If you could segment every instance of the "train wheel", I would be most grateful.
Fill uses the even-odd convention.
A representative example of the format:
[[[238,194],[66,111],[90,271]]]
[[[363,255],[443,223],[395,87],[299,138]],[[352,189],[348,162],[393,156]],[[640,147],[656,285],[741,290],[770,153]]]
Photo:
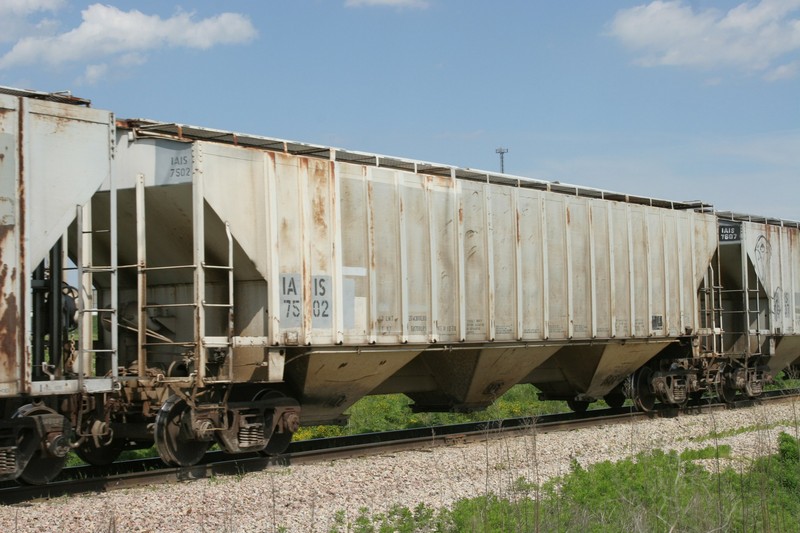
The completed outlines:
[[[577,413],[583,413],[587,411],[590,402],[578,400],[570,399],[566,401],[568,405],[571,410]]]
[[[58,476],[62,470],[66,462],[69,449],[68,444],[71,427],[67,418],[61,416],[63,423],[61,427],[61,435],[59,436],[52,424],[48,424],[49,434],[49,448],[55,453],[50,453],[43,448],[43,443],[39,445],[20,475],[19,480],[31,485],[40,485],[47,484]],[[54,410],[44,406],[28,404],[22,407],[13,415],[14,418],[27,416],[48,415],[59,415]]]
[[[736,394],[737,393],[736,389],[729,384],[731,378],[730,376],[729,369],[725,369],[720,375],[720,379],[717,385],[717,394],[720,400],[725,403],[730,404],[734,403]]]
[[[263,456],[268,456],[279,455],[285,452],[293,438],[294,432],[291,428],[296,430],[299,423],[299,419],[296,415],[289,415],[289,413],[285,413],[279,416],[291,416],[291,418],[281,420],[283,431],[273,431],[265,447],[257,453]],[[253,402],[268,399],[273,400],[278,407],[288,405],[286,404],[296,405],[296,402],[280,392],[273,390],[261,390],[253,398]],[[274,414],[269,420],[274,421]]]
[[[121,439],[113,439],[110,443],[103,445],[97,445],[92,437],[88,437],[79,447],[75,449],[75,453],[84,461],[89,464],[96,466],[105,466],[114,462],[124,450],[126,445],[125,441]]]
[[[265,448],[259,453],[269,456],[282,454],[288,447],[292,440],[294,433],[289,431],[283,431],[282,433],[274,432],[270,438]]]
[[[612,392],[602,398],[610,408],[619,408],[623,406],[625,402],[626,398],[624,394],[620,392]]]
[[[654,408],[656,399],[655,393],[650,389],[650,384],[652,376],[652,371],[649,367],[644,367],[637,372],[634,381],[634,403],[640,411],[647,412],[652,412]]]
[[[114,439],[104,422],[93,417],[87,420],[86,426],[87,434],[85,440],[75,449],[75,453],[84,461],[89,464],[97,466],[105,466],[114,462],[126,447],[126,441],[123,439]]]
[[[63,468],[66,462],[66,456],[61,458],[48,456],[41,450],[37,450],[31,458],[18,479],[30,485],[43,485],[49,483],[59,475]]]
[[[260,453],[267,456],[278,455],[286,451],[293,438],[293,436],[299,427],[300,418],[298,412],[290,410],[283,412],[278,420],[280,428],[273,432],[266,446]]]
[[[154,427],[154,435],[155,445],[161,459],[170,466],[192,466],[201,460],[211,443],[195,439],[189,426],[190,420],[190,408],[184,400],[177,396],[173,395],[163,404],[157,415]]]

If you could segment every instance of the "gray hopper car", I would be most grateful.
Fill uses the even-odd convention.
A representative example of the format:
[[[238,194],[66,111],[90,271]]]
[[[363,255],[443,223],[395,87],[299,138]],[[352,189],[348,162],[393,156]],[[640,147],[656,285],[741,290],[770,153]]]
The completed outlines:
[[[564,399],[577,411],[600,397],[617,406],[629,395],[645,411],[657,402],[678,405],[709,392],[731,402],[737,394],[758,397],[766,381],[800,356],[800,248],[798,224],[715,212],[708,205],[657,200],[416,161],[150,120],[114,120],[111,113],[90,108],[84,99],[0,88],[0,292],[0,477],[45,484],[59,473],[70,448],[92,464],[109,464],[124,448],[155,445],[165,463],[183,466],[194,465],[214,442],[229,452],[282,453],[300,424],[341,423],[346,409],[365,395],[395,392],[408,394],[417,410],[470,410],[485,407],[516,383],[534,383],[544,399]]]

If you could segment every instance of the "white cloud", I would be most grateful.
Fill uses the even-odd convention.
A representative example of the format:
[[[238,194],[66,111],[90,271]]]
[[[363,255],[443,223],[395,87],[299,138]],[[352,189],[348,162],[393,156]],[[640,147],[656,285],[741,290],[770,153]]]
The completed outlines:
[[[206,49],[219,44],[236,44],[248,42],[256,37],[257,32],[247,17],[234,13],[224,13],[196,21],[192,13],[180,12],[169,18],[163,19],[156,15],[147,15],[137,10],[124,11],[112,6],[93,4],[82,11],[82,23],[76,28],[63,33],[45,36],[33,35],[25,37],[16,42],[12,49],[0,58],[0,69],[32,64],[59,65],[93,61],[100,58],[126,61],[133,57],[140,57],[142,52],[164,47],[178,47]],[[88,69],[84,78],[90,79]]]
[[[65,0],[4,0],[0,5],[0,15],[4,16],[13,15],[26,15],[40,11],[52,11],[57,9],[65,4]]]
[[[762,0],[756,3],[742,3],[727,11],[713,9],[697,10],[680,0],[668,1],[657,0],[648,4],[618,11],[610,25],[609,33],[638,54],[637,63],[644,66],[676,66],[708,69],[730,67],[750,72],[765,72],[765,78],[774,80],[796,74],[797,67],[791,67],[794,57],[800,54],[800,0]]]
[[[75,80],[75,84],[86,85],[94,85],[108,79],[120,80],[130,76],[130,68],[144,64],[147,60],[147,56],[139,53],[131,53],[127,54],[123,54],[115,58],[113,64],[104,63],[90,64],[85,67],[83,74]]]
[[[56,25],[55,21],[44,19],[36,24],[31,24],[28,20],[29,16],[39,12],[55,11],[65,4],[65,0],[1,0],[0,5],[0,43],[13,42],[25,35],[46,33]]]
[[[793,78],[800,74],[800,61],[794,61],[794,62],[778,66],[779,67],[773,69],[764,76],[767,81],[775,81]]]
[[[372,6],[383,7],[410,8],[419,8],[423,9],[429,7],[429,2],[426,0],[346,0],[345,5],[348,7],[374,7]]]
[[[88,65],[85,70],[83,76],[80,80],[81,82],[89,85],[93,85],[108,75],[108,64],[95,64],[93,65]]]

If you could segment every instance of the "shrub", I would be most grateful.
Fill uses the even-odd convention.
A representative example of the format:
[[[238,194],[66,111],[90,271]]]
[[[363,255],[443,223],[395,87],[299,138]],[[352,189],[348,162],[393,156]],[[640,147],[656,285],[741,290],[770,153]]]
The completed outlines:
[[[327,437],[440,425],[518,417],[534,417],[539,415],[569,411],[566,402],[554,401],[541,401],[537,399],[538,390],[530,385],[515,385],[487,409],[471,413],[439,412],[412,413],[412,401],[404,394],[377,395],[364,397],[349,408],[345,413],[350,417],[347,426],[313,426],[300,429],[295,435],[294,440]]]

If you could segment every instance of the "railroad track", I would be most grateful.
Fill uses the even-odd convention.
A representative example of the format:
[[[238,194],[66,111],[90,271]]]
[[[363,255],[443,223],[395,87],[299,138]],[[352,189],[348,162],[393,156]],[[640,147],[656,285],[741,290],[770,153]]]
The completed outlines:
[[[190,467],[165,467],[159,458],[120,461],[106,467],[82,466],[66,468],[57,480],[45,486],[29,486],[12,483],[0,484],[0,504],[13,504],[63,496],[94,492],[102,492],[158,483],[170,483],[260,471],[268,467],[305,464],[327,460],[391,452],[416,448],[442,446],[469,442],[536,428],[539,433],[578,428],[614,422],[656,417],[673,417],[683,413],[693,413],[747,407],[765,402],[800,396],[800,389],[785,389],[767,392],[756,400],[742,399],[731,404],[713,403],[706,400],[680,408],[660,406],[652,413],[638,412],[631,405],[614,409],[600,409],[579,413],[567,413],[476,422],[300,441],[292,443],[284,456],[267,457],[256,454],[230,456],[222,452],[209,452],[200,464]]]

